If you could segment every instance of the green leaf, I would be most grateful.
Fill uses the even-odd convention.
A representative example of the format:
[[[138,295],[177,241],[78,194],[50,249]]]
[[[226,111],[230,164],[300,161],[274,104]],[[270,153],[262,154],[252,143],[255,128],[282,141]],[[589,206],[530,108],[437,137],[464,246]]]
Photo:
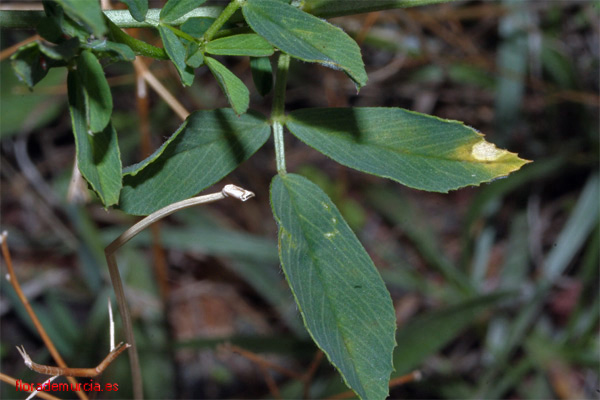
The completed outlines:
[[[166,26],[160,25],[158,29],[166,52],[169,57],[172,61],[179,73],[182,83],[187,86],[191,86],[194,79],[194,72],[192,68],[188,66],[185,62],[187,52],[186,50],[186,46],[179,37]]]
[[[243,82],[221,63],[212,58],[205,56],[204,61],[213,74],[222,90],[226,95],[230,104],[237,114],[240,115],[246,112],[249,106],[249,91]]]
[[[260,36],[256,34],[239,34],[218,39],[208,42],[205,47],[206,51],[211,54],[220,55],[245,56],[260,57],[269,56],[274,53],[274,49],[272,45]]]
[[[56,2],[47,0],[49,1],[43,1],[43,5],[46,17],[42,18],[37,25],[38,33],[47,40],[54,43],[61,43],[64,39],[64,35],[75,37],[80,39],[81,42],[85,42],[90,35],[87,27],[67,16],[61,6]]]
[[[366,84],[367,78],[359,47],[356,42],[339,28],[283,2],[275,0],[248,0],[243,7],[243,13],[246,20],[253,30],[259,34],[276,47],[296,58],[310,62],[317,62],[335,69],[341,69],[349,75],[359,88]]]
[[[56,0],[59,5],[61,5],[66,15],[85,26],[89,32],[94,34],[98,38],[102,37],[107,31],[107,27],[104,21],[104,17],[101,10],[99,1],[95,0]]]
[[[76,146],[77,161],[80,172],[96,193],[104,205],[108,207],[117,203],[122,184],[121,163],[116,131],[111,124],[107,125],[104,130],[94,135],[89,135],[86,120],[86,89],[82,83],[82,77],[78,71],[70,71],[67,77],[69,106]]]
[[[12,67],[17,77],[31,88],[38,82],[46,76],[47,70],[44,66],[38,43],[34,42],[23,46],[16,51],[10,58]]]
[[[256,58],[252,57],[250,60],[250,65],[254,84],[257,90],[261,96],[265,96],[272,90],[273,82],[273,77],[272,66],[269,58],[265,57],[260,57]]]
[[[87,43],[88,48],[92,50],[97,53],[100,53],[100,57],[104,56],[109,57],[114,61],[131,61],[135,60],[136,55],[133,51],[128,45],[111,41],[105,40],[94,40]]]
[[[74,57],[77,53],[79,49],[79,38],[71,38],[62,42],[56,46],[51,46],[47,45],[42,42],[38,42],[39,49],[44,55],[55,60],[69,60]]]
[[[388,393],[388,383],[392,367],[391,359],[394,346],[395,315],[390,296],[372,261],[333,203],[319,187],[301,176],[293,174],[276,175],[271,184],[271,202],[274,215],[279,227],[279,240],[281,264],[306,326],[312,337],[340,372],[346,383],[363,399],[384,399]]]
[[[50,70],[44,79],[38,83],[35,89],[30,92],[23,84],[16,80],[7,59],[0,64],[0,107],[1,112],[0,125],[0,138],[2,139],[25,130],[33,130],[46,125],[62,113],[62,109],[66,105],[65,96],[48,89],[55,87],[64,86],[66,79],[66,68],[57,68]]]
[[[196,38],[201,38],[208,29],[213,23],[217,19],[208,17],[193,17],[188,19],[181,25],[180,29],[184,32]]]
[[[104,130],[109,122],[112,112],[113,104],[111,92],[102,67],[95,55],[89,49],[81,52],[77,60],[77,72],[81,78],[81,82],[84,88],[84,92],[86,108],[86,118],[89,130],[93,133],[99,132]]]
[[[322,0],[303,0],[302,7],[304,11],[322,18],[327,18],[364,13],[382,10],[411,7],[432,4],[449,2],[454,0],[381,0],[359,1]]]
[[[160,13],[160,20],[163,22],[171,22],[184,15],[203,4],[207,0],[168,0],[164,7],[162,9]]]
[[[344,165],[364,172],[391,179],[413,188],[430,191],[445,192],[469,185],[477,185],[509,174],[528,162],[505,150],[498,149],[492,144],[484,140],[482,134],[458,121],[447,120],[398,108],[328,108],[324,109],[304,109],[292,112],[287,122],[287,127],[295,136],[324,154]]]
[[[257,113],[250,112],[238,117],[231,109],[218,109],[207,111],[197,111],[191,114],[184,123],[164,144],[145,160],[124,170],[124,183],[119,206],[128,214],[145,215],[174,202],[188,198],[220,180],[253,154],[265,143],[270,134],[270,127],[265,117]]]
[[[122,0],[120,1],[126,4],[133,18],[137,21],[142,22],[145,20],[148,9],[148,0]]]
[[[187,54],[185,62],[189,66],[193,68],[197,68],[204,64],[204,53],[202,48],[198,44],[194,43],[187,47]]]

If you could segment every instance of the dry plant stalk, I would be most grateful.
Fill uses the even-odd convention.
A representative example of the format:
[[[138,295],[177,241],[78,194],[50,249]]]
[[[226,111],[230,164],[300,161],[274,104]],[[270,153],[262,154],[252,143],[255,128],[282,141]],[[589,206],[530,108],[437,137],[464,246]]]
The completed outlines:
[[[100,364],[94,368],[67,368],[43,365],[33,362],[22,345],[19,349],[17,345],[17,349],[23,358],[25,365],[32,370],[41,374],[56,376],[86,377],[93,378],[101,374],[110,364],[114,360],[131,345],[121,342],[110,352]]]
[[[18,297],[25,308],[46,347],[58,365],[63,368],[68,368],[65,362],[60,355],[58,351],[49,337],[27,299],[23,293],[13,268],[12,261],[7,243],[7,238],[8,234],[5,230],[0,236],[0,242],[3,256],[5,260],[9,276],[8,278]],[[87,396],[83,391],[77,390],[75,392],[81,400],[88,400]],[[67,377],[70,384],[75,385],[77,383],[73,377]]]
[[[154,223],[177,211],[197,205],[208,203],[221,200],[227,197],[231,197],[244,201],[254,197],[254,193],[234,185],[228,184],[219,192],[195,197],[171,204],[149,215],[138,222],[128,229],[105,248],[105,255],[111,279],[115,293],[125,333],[126,340],[132,347],[129,353],[130,365],[131,369],[134,398],[139,399],[143,398],[143,392],[141,371],[130,312],[126,302],[124,290],[115,255],[116,250],[125,244],[142,231]]]

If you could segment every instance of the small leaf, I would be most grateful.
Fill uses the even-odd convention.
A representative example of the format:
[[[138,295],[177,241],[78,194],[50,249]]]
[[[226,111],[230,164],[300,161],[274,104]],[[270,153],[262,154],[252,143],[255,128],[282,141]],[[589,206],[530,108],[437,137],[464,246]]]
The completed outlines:
[[[146,215],[173,202],[188,198],[220,180],[253,154],[265,143],[270,134],[270,127],[264,116],[252,111],[238,117],[231,109],[219,109],[207,111],[197,111],[191,114],[186,121],[164,144],[145,160],[124,170],[124,184],[119,205],[127,214]]]
[[[201,38],[208,29],[213,23],[217,19],[208,17],[193,17],[188,19],[181,25],[180,29],[184,32],[196,38]]]
[[[77,60],[77,72],[81,79],[80,81],[84,88],[84,92],[86,108],[86,118],[89,129],[92,133],[103,131],[109,122],[112,112],[113,104],[111,92],[102,67],[95,55],[89,49],[81,52]]]
[[[54,43],[61,43],[64,39],[64,35],[79,38],[81,42],[85,42],[91,34],[85,26],[66,15],[62,7],[57,2],[51,1],[43,1],[43,5],[46,17],[40,19],[39,23],[37,25],[38,33],[45,39]]]
[[[172,61],[179,73],[182,83],[187,86],[191,86],[194,79],[194,70],[186,64],[186,46],[179,37],[166,26],[160,25],[158,29],[166,52],[169,57]]]
[[[447,120],[398,108],[329,108],[325,109],[304,109],[292,112],[287,123],[288,129],[302,141],[345,166],[382,177],[389,178],[410,187],[428,191],[445,192],[469,185],[475,185],[508,175],[528,162],[505,150],[498,149],[492,144],[484,140],[482,134],[458,121]]]
[[[184,15],[203,4],[207,0],[168,0],[164,7],[162,9],[159,16],[162,22],[171,22]]]
[[[44,61],[41,55],[38,43],[34,42],[23,46],[16,51],[11,57],[11,64],[14,71],[18,78],[26,84],[27,84],[30,89],[38,82],[46,76],[48,69],[44,67]]]
[[[193,68],[197,68],[204,64],[204,55],[203,50],[198,44],[194,43],[187,47],[187,54],[185,62],[189,66]]]
[[[376,268],[366,252],[333,203],[319,187],[301,176],[293,174],[276,175],[271,184],[271,202],[274,215],[279,227],[280,261],[301,313],[306,327],[314,340],[340,372],[345,382],[363,399],[385,399],[388,393],[388,384],[392,367],[392,353],[395,346],[395,335],[396,320],[391,298]]]
[[[253,30],[259,34],[276,47],[296,58],[310,62],[317,62],[329,67],[344,70],[359,88],[366,84],[367,78],[359,47],[356,42],[339,28],[283,2],[275,0],[248,0],[243,7],[243,13],[246,20]]]
[[[81,173],[106,207],[117,203],[122,184],[120,153],[117,141],[117,134],[112,124],[108,124],[103,131],[93,135],[89,135],[86,120],[86,102],[85,89],[81,81],[81,77],[78,71],[70,71],[67,77],[69,106],[75,140],[78,166]]]
[[[50,46],[45,44],[41,42],[38,43],[40,51],[46,56],[55,60],[68,60],[74,57],[78,52],[80,43],[78,38],[70,38],[70,39],[63,41],[57,46]]]
[[[143,22],[145,20],[148,9],[148,0],[121,0],[121,2],[125,3],[128,8],[130,13],[135,20],[139,22]]]
[[[9,61],[5,60],[0,65],[0,108],[1,112],[0,123],[0,139],[4,139],[10,136],[23,132],[23,128],[34,131],[39,128],[45,126],[60,115],[66,102],[66,96],[49,89],[64,86],[66,81],[66,68],[57,68],[50,70],[44,79],[40,81],[32,92],[25,95],[23,93],[24,86],[15,77]]]
[[[221,88],[226,95],[230,104],[237,114],[240,115],[246,112],[249,106],[249,91],[243,82],[221,63],[212,58],[205,56],[204,61],[215,77]]]
[[[250,60],[250,65],[254,84],[257,90],[261,96],[265,96],[272,90],[273,82],[273,77],[272,66],[270,60],[266,57],[262,57],[256,58],[252,57]]]
[[[114,61],[131,61],[135,60],[136,55],[133,51],[128,45],[111,41],[105,40],[96,40],[88,42],[87,47],[97,53],[103,53],[99,56],[105,56],[110,57]]]
[[[239,34],[218,39],[208,42],[205,47],[206,51],[211,54],[220,55],[245,56],[260,57],[273,55],[274,51],[273,46],[259,35],[255,34]]]
[[[107,31],[107,27],[104,21],[104,17],[100,7],[99,1],[95,0],[56,0],[62,7],[66,15],[85,26],[89,32],[93,34],[98,38],[102,37]]]

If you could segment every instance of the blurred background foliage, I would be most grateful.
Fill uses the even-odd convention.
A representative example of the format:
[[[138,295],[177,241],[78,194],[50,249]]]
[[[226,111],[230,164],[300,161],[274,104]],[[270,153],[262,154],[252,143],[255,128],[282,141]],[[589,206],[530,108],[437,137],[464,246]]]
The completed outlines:
[[[506,179],[445,194],[421,192],[341,167],[287,135],[288,170],[303,174],[322,186],[346,217],[379,268],[393,296],[399,324],[394,377],[419,369],[423,379],[391,388],[391,398],[597,398],[599,386],[599,191],[598,166],[600,9],[597,1],[468,1],[332,19],[360,42],[370,82],[359,94],[343,73],[296,61],[292,66],[286,109],[316,106],[397,106],[462,121],[486,134],[486,139],[534,161]],[[301,374],[309,369],[317,351],[307,336],[278,265],[275,225],[268,204],[268,185],[276,169],[271,143],[223,181],[253,190],[258,196],[242,206],[226,201],[175,214],[159,227],[160,247],[149,231],[118,251],[136,326],[147,398],[271,398],[278,392],[282,398],[302,398],[303,382],[285,375],[286,370]],[[113,296],[102,249],[136,220],[116,210],[105,211],[95,198],[85,204],[66,200],[73,167],[74,146],[66,104],[65,71],[53,71],[31,93],[16,79],[6,59],[1,62],[1,228],[9,232],[9,245],[24,290],[69,367],[95,366],[108,352],[107,296]],[[154,149],[182,122],[161,98],[151,91],[146,115],[136,107],[135,72],[130,63],[106,66],[115,102],[113,121],[118,133],[125,166],[140,160],[140,124],[149,123]],[[1,280],[1,371],[29,383],[43,380],[24,366],[14,346],[23,344],[36,362],[54,364],[7,281]],[[189,110],[225,107],[227,102],[205,68],[197,71],[197,83],[185,91],[168,62],[152,62],[150,69]],[[308,396],[322,399],[347,390],[331,366],[317,358]],[[128,361],[122,356],[98,380],[120,385],[114,399],[130,396]],[[252,90],[252,107],[268,113],[271,97],[261,98],[253,88],[247,57],[224,60]],[[2,50],[32,36],[32,31],[2,31]],[[158,42],[156,33],[146,30],[134,33],[148,42]],[[226,343],[248,350],[262,358],[257,363]],[[2,7],[40,7],[38,2],[5,3]],[[1,398],[15,398],[14,389],[2,383]],[[285,369],[264,371],[268,362]]]

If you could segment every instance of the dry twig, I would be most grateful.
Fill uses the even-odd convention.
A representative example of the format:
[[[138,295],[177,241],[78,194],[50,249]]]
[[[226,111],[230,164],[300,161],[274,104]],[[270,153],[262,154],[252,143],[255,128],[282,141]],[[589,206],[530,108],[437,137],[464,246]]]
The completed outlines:
[[[5,260],[9,276],[9,280],[21,302],[25,308],[33,323],[40,335],[45,345],[58,365],[63,368],[68,368],[64,361],[43,327],[34,311],[23,293],[13,268],[12,261],[6,240],[8,234],[5,230],[0,236],[0,242],[3,256]],[[81,400],[87,400],[88,398],[84,391],[75,391]],[[73,377],[68,377],[69,383],[76,385],[76,382]]]

